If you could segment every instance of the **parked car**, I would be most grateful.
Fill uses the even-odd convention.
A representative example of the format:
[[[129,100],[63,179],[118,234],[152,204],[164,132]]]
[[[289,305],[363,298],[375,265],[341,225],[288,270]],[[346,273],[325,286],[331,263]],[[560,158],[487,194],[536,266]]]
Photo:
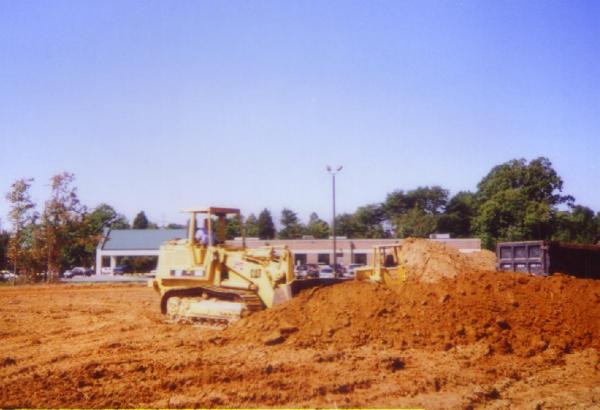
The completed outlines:
[[[19,276],[7,270],[4,270],[0,272],[0,281],[7,281],[14,280]]]
[[[300,264],[302,265],[297,265],[294,270],[295,270],[295,274],[296,278],[301,279],[303,279],[307,277],[308,273],[308,266],[305,264]]]
[[[365,265],[361,264],[354,263],[349,265],[348,264],[347,272],[343,275],[346,277],[354,277],[355,275],[355,269],[361,267]]]
[[[127,266],[123,265],[117,265],[113,270],[113,275],[122,275],[129,272],[129,268]]]
[[[101,274],[104,275],[112,275],[113,273],[113,269],[110,267],[102,267],[101,270]]]
[[[320,270],[319,265],[315,264],[308,264],[307,267],[307,273],[306,277],[309,278],[318,278],[319,276],[319,272]]]
[[[325,278],[329,279],[331,278],[335,278],[335,273],[333,268],[329,266],[325,266],[320,269],[319,276],[321,278]]]
[[[81,267],[75,267],[69,270],[68,270],[63,273],[63,277],[68,278],[72,278],[76,276],[90,276],[94,273],[92,269],[88,269]]]

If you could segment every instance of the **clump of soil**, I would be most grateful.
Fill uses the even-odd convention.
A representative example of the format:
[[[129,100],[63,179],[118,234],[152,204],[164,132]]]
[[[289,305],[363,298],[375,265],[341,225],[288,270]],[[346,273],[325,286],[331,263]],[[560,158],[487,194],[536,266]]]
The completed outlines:
[[[494,271],[496,267],[496,258],[494,253],[487,250],[465,254],[452,247],[448,246],[443,243],[431,241],[423,239],[409,238],[403,241],[402,248],[402,262],[407,272],[407,279],[425,282],[436,282],[445,277],[450,278],[456,278],[460,272],[477,270],[488,271]]]

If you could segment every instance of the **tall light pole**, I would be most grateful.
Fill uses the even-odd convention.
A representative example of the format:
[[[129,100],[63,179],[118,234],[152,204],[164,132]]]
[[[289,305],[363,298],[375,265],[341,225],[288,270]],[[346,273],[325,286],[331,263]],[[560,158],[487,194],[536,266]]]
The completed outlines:
[[[335,177],[338,172],[342,170],[343,167],[340,164],[334,171],[329,164],[326,168],[328,172],[332,175],[332,193],[333,213],[332,226],[333,248],[333,263],[334,275],[337,277],[336,267],[337,263],[336,234],[336,205],[335,182]]]

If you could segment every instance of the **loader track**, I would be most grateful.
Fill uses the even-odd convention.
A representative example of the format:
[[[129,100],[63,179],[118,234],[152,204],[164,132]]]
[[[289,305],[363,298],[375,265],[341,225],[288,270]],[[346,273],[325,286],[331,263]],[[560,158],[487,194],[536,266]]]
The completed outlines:
[[[172,322],[185,323],[191,323],[198,326],[221,329],[236,321],[229,317],[219,317],[214,315],[203,317],[188,317],[177,315],[174,317],[170,317],[168,309],[169,299],[174,298],[184,299],[189,298],[198,298],[202,297],[213,298],[221,301],[236,302],[243,304],[242,317],[253,312],[264,309],[264,305],[258,296],[254,291],[207,286],[181,289],[173,289],[166,292],[161,299],[161,312],[168,316],[168,320]]]

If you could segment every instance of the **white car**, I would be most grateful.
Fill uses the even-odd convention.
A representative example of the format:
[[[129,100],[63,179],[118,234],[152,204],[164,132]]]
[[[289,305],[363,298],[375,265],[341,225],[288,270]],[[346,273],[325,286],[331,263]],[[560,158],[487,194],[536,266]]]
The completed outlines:
[[[334,269],[329,266],[325,266],[327,267],[323,267],[320,269],[319,276],[321,278],[328,278],[326,279],[332,278],[330,279],[335,278],[335,274]]]
[[[353,263],[353,264],[348,265],[347,271],[344,275],[344,277],[353,278],[355,275],[355,269],[361,267],[365,266],[362,264]]]
[[[4,281],[15,280],[18,276],[15,274],[7,270],[5,270],[0,272],[0,281]]]

